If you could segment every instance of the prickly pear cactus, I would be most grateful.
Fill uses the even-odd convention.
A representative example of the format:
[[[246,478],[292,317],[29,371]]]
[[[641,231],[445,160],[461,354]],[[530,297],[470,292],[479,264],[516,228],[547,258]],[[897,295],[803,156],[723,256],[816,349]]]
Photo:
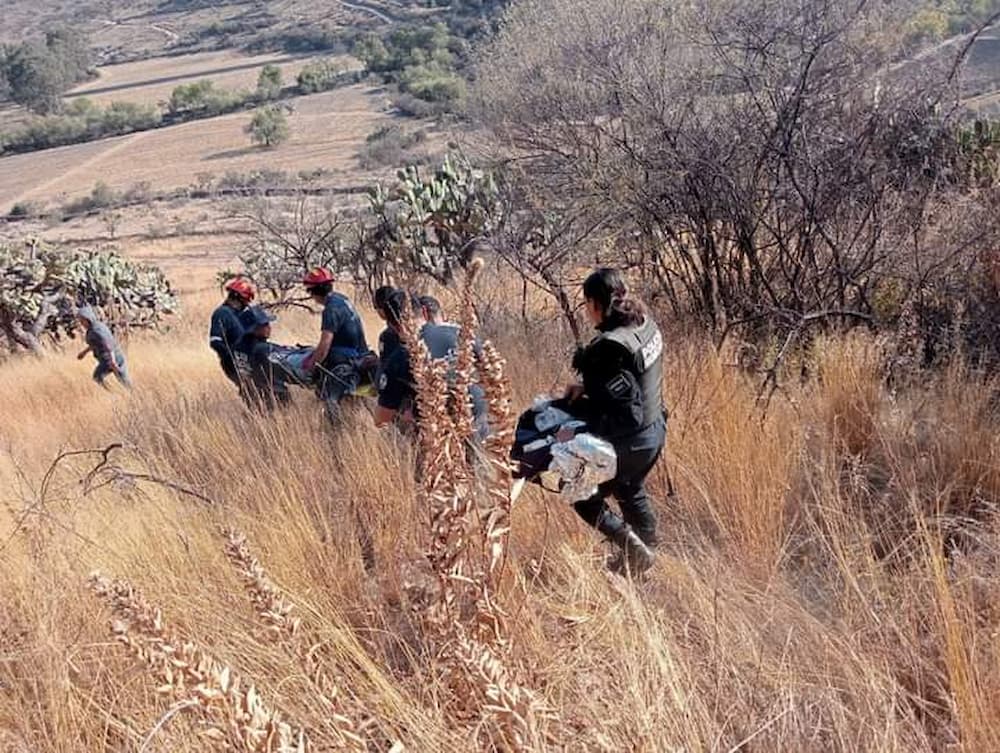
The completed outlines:
[[[31,241],[22,244],[0,245],[0,350],[15,351],[20,349],[39,350],[44,340],[74,335],[75,321],[73,314],[75,305],[90,304],[112,328],[148,327],[156,325],[164,315],[176,311],[177,301],[160,269],[134,263],[111,251],[61,250]]]
[[[443,283],[451,282],[456,269],[468,262],[470,247],[489,236],[503,217],[498,187],[492,174],[476,168],[465,158],[452,155],[431,176],[425,176],[417,166],[410,166],[398,172],[398,185],[390,189],[378,185],[369,195],[370,208],[376,219],[375,225],[367,229],[362,244],[365,264],[380,267],[384,273],[415,272],[429,275]]]

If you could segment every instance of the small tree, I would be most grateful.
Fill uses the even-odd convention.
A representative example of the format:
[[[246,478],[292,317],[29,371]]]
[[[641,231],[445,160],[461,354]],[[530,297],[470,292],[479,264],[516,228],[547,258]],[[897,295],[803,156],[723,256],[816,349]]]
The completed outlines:
[[[246,130],[250,134],[252,142],[268,148],[279,145],[287,140],[290,135],[290,131],[284,110],[276,106],[270,106],[256,110]]]
[[[283,82],[281,69],[277,66],[272,64],[267,64],[261,70],[258,78],[257,87],[257,99],[264,101],[276,99],[280,94],[283,86]]]

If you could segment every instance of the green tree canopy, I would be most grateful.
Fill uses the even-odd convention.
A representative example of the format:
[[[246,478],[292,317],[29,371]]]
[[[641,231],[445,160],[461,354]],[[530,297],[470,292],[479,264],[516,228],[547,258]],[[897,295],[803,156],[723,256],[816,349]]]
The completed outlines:
[[[250,134],[252,142],[267,147],[276,146],[286,141],[290,135],[290,131],[284,110],[277,106],[269,106],[257,110],[246,130]]]
[[[261,70],[258,78],[257,87],[257,95],[260,100],[271,100],[276,98],[280,95],[283,84],[282,72],[278,66],[271,64],[267,64]]]

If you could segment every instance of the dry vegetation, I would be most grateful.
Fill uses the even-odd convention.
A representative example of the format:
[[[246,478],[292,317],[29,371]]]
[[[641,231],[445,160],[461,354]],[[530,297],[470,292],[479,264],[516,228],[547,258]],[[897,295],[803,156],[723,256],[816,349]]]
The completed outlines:
[[[36,36],[57,25],[73,25],[89,33],[97,46],[105,53],[148,56],[162,54],[180,45],[209,46],[218,39],[198,40],[198,35],[214,24],[258,29],[262,26],[271,30],[295,28],[304,25],[352,26],[379,22],[372,15],[339,2],[320,4],[299,0],[268,0],[262,3],[248,3],[241,0],[223,0],[215,2],[178,2],[158,0],[135,0],[126,3],[113,0],[8,0],[4,6],[4,22],[0,27],[0,41],[18,41],[29,36]]]
[[[754,408],[755,386],[699,342],[673,341],[666,389],[673,410],[669,458],[654,476],[666,546],[650,581],[633,586],[604,574],[592,534],[553,498],[527,493],[513,510],[509,557],[498,570],[463,559],[473,581],[441,579],[451,548],[428,549],[428,533],[477,542],[480,528],[456,529],[450,510],[499,509],[481,499],[469,509],[468,487],[432,475],[415,484],[413,453],[405,441],[370,429],[366,413],[332,436],[309,395],[269,421],[245,414],[204,345],[203,325],[215,295],[189,294],[185,316],[164,336],[134,338],[127,348],[138,388],[132,396],[102,394],[70,354],[4,364],[0,380],[6,403],[0,476],[3,488],[0,627],[0,744],[10,751],[202,751],[210,745],[250,750],[265,729],[294,745],[301,729],[316,750],[427,750],[762,751],[985,751],[999,748],[1000,655],[996,650],[997,529],[987,501],[1000,497],[993,387],[956,370],[895,396],[883,384],[879,343],[860,338],[816,346],[816,377],[789,389],[763,420]],[[513,334],[500,340],[518,406],[557,378],[558,348],[528,347]],[[482,622],[427,621],[447,584],[463,599],[482,582],[496,584],[490,596],[506,637],[484,652]],[[102,447],[117,440],[126,446],[85,483],[101,454],[70,457],[50,469],[59,450]],[[296,313],[279,322],[276,339],[307,338],[316,322]],[[91,592],[87,577],[96,569],[109,578],[92,584],[110,600],[116,623]],[[678,490],[675,499],[665,497],[667,468]],[[943,529],[936,514],[947,511],[953,524]]]

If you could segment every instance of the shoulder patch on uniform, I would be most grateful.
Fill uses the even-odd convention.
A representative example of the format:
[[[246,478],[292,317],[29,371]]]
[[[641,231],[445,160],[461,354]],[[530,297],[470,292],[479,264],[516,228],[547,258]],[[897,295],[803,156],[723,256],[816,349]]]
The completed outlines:
[[[619,374],[607,383],[608,392],[614,397],[623,397],[628,394],[630,387],[628,380],[623,374]]]

